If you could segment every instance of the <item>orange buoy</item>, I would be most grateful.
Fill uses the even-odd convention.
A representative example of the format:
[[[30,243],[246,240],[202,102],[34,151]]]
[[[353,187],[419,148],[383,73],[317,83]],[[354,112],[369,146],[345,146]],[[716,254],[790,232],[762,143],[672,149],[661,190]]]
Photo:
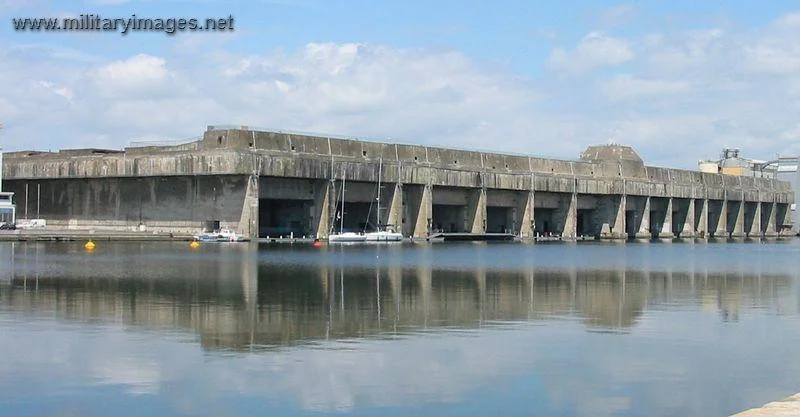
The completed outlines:
[[[95,249],[96,245],[92,240],[89,240],[84,246],[85,249],[90,251],[94,249]]]
[[[316,247],[320,247],[324,245],[323,244],[321,241],[317,240],[315,240],[312,245],[312,246]]]
[[[192,241],[189,246],[190,248],[195,249],[200,247],[200,243],[197,241]]]

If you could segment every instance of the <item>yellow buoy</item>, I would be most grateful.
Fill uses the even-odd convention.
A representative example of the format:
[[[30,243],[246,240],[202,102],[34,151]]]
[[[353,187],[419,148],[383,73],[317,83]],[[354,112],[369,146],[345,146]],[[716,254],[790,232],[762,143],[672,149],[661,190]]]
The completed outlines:
[[[200,247],[200,243],[196,241],[192,241],[189,246],[191,247],[189,248],[195,249]]]
[[[93,250],[96,246],[94,242],[90,240],[84,245],[85,250],[86,249],[89,250]]]

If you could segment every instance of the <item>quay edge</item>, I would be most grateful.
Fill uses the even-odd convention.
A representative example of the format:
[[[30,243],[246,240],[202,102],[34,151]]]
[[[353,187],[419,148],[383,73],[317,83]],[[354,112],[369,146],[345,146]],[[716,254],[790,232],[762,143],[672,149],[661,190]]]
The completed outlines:
[[[796,394],[781,400],[768,403],[761,407],[750,409],[733,415],[730,417],[793,417],[800,416],[800,393]]]

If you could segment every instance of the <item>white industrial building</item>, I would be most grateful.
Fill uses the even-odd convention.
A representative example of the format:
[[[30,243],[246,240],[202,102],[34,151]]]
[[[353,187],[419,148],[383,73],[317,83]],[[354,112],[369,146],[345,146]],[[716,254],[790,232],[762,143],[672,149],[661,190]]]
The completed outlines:
[[[2,147],[0,147],[0,224],[7,223],[15,223],[16,219],[16,209],[13,200],[14,193],[10,192],[2,192],[2,170],[3,164],[2,151]]]
[[[742,176],[769,178],[773,178],[786,181],[790,181],[793,185],[796,201],[800,196],[800,157],[793,156],[785,157],[776,156],[773,160],[766,161],[742,157],[739,149],[724,148],[718,160],[700,160],[698,164],[699,170],[703,172]],[[795,203],[790,206],[792,216],[793,230],[796,234],[800,234],[800,214]]]

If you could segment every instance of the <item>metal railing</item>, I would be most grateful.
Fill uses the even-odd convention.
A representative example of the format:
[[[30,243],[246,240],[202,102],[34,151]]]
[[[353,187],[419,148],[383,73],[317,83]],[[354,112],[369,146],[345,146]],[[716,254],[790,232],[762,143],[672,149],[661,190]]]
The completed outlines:
[[[127,147],[131,148],[154,147],[164,147],[184,145],[194,142],[198,141],[203,138],[200,136],[195,137],[182,139],[147,140],[131,141]]]
[[[243,125],[222,124],[224,125],[209,125],[208,130],[245,130],[259,132],[271,132],[294,135],[357,141],[388,144],[392,145],[397,144],[461,151],[514,156],[529,158],[536,158],[551,159],[568,162],[573,162],[578,159],[568,159],[562,156],[556,156],[548,154],[531,154],[527,153],[503,150],[466,147],[450,145],[423,144],[402,138],[392,137],[388,136],[384,137],[365,135],[356,136],[287,129],[282,129]]]

